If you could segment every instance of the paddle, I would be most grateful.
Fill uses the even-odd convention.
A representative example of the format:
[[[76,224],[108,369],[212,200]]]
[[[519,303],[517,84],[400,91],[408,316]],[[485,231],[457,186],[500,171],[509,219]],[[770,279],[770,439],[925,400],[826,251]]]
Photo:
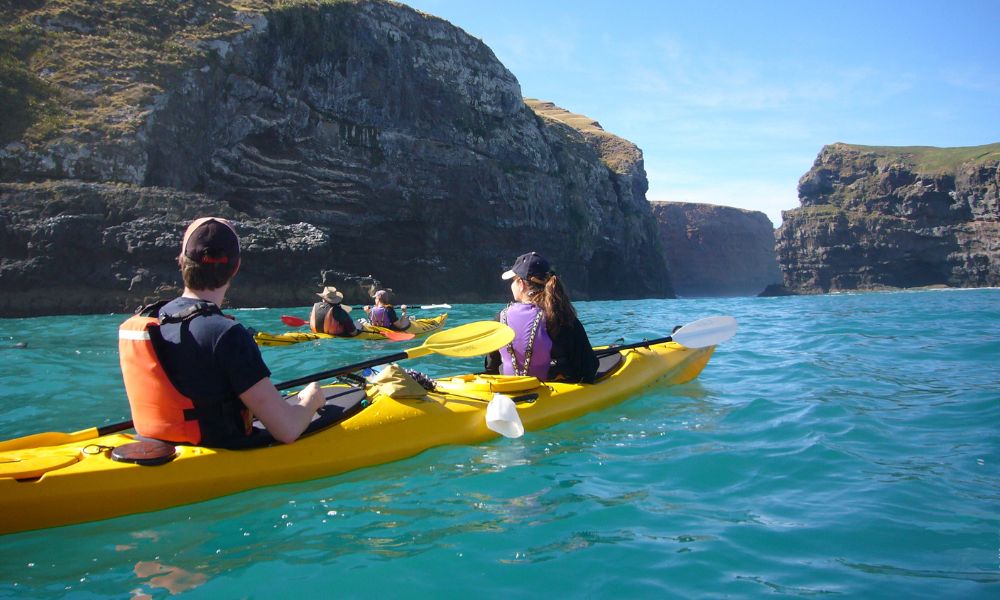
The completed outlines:
[[[392,341],[406,341],[414,338],[416,334],[399,331],[384,329],[381,329],[370,332],[380,334]],[[307,324],[308,322],[300,318],[288,315],[282,315],[281,319],[284,324],[293,327],[299,327]]]
[[[595,354],[599,357],[610,355],[622,350],[638,348],[673,341],[685,347],[694,349],[717,345],[730,339],[735,335],[737,328],[736,319],[730,316],[718,316],[700,319],[684,326],[673,332],[671,336],[595,350]]]
[[[277,384],[276,389],[282,390],[337,376],[355,372],[363,369],[435,353],[446,356],[461,357],[480,356],[501,348],[513,340],[514,332],[507,326],[495,321],[478,321],[435,333],[424,340],[421,345],[401,352],[342,367],[319,372]],[[106,434],[128,429],[133,426],[132,420],[102,427],[95,427],[71,433],[57,432],[45,432],[0,442],[0,451],[67,444],[96,438]]]
[[[494,321],[479,321],[435,333],[427,338],[422,345],[394,354],[318,373],[280,384],[279,389],[286,387],[293,387],[324,379],[402,360],[422,356],[433,353],[456,357],[468,357],[484,355],[505,346],[513,340],[514,332],[507,326]]]
[[[600,357],[616,354],[627,349],[633,349],[673,341],[687,348],[697,349],[716,345],[729,339],[736,333],[737,323],[732,316],[703,318],[680,328],[667,337],[595,350],[595,354]],[[515,405],[518,399],[497,393],[488,403],[485,418],[487,427],[507,438],[517,438],[522,436],[525,431]]]
[[[6,451],[67,444],[91,439],[129,429],[133,427],[133,422],[131,420],[101,427],[94,427],[70,433],[56,432],[43,432],[0,442],[0,451]]]

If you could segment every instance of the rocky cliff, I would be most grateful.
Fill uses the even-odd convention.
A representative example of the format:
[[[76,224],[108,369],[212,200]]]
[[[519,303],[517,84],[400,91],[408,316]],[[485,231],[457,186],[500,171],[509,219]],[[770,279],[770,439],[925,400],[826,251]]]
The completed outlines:
[[[387,1],[272,2],[260,0],[153,3],[136,0],[23,2],[0,15],[0,72],[6,109],[0,117],[0,316],[121,310],[179,290],[174,259],[184,221],[197,215],[220,214],[232,218],[246,239],[244,266],[228,298],[235,305],[304,305],[323,284],[360,290],[373,281],[394,288],[402,301],[493,301],[510,294],[498,276],[517,254],[533,249],[548,255],[578,299],[671,296],[670,280],[648,203],[641,152],[631,143],[606,133],[595,123],[546,103],[523,100],[517,81],[483,43],[444,21]]]
[[[746,296],[760,294],[767,286],[783,281],[774,255],[775,236],[772,224],[764,213],[708,204],[652,201],[652,209],[658,223],[665,258],[670,271],[675,292],[681,296]]]
[[[906,147],[873,147],[836,144],[824,147],[810,171],[799,180],[800,208],[783,212],[783,223],[777,234],[777,255],[786,286],[797,291],[811,293],[859,289],[905,288],[938,285],[957,287],[1000,286],[1000,144],[958,148]]]

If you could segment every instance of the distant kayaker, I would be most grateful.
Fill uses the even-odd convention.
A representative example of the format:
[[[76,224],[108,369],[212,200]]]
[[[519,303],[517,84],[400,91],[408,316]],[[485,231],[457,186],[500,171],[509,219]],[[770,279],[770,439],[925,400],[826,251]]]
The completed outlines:
[[[598,361],[585,330],[578,318],[559,277],[553,271],[548,260],[536,252],[531,252],[518,257],[511,268],[501,275],[502,280],[509,280],[514,301],[497,314],[497,320],[510,326],[515,332],[515,339],[504,348],[486,356],[486,373],[510,375],[530,375],[544,381],[593,382],[598,366]]]
[[[310,316],[310,327],[313,332],[348,337],[356,336],[359,332],[355,323],[348,314],[353,307],[342,305],[343,294],[334,287],[328,286],[323,288],[322,292],[317,294],[323,301],[314,304]]]
[[[402,305],[401,310],[401,315],[398,317],[394,307],[389,301],[391,298],[390,292],[386,290],[378,290],[374,295],[374,306],[365,306],[364,309],[368,316],[369,322],[373,325],[388,328],[395,330],[402,331],[408,328],[410,324],[410,320],[406,313],[406,305]]]
[[[257,417],[276,440],[290,444],[300,436],[325,400],[316,382],[309,385],[290,403],[284,399],[270,379],[271,373],[250,333],[232,318],[222,314],[220,306],[241,264],[239,238],[230,221],[217,217],[205,217],[191,222],[185,232],[178,261],[184,284],[183,296],[145,307],[120,327],[120,347],[121,367],[136,431],[143,436],[170,442],[229,448],[252,446],[259,438],[251,424],[252,415]]]

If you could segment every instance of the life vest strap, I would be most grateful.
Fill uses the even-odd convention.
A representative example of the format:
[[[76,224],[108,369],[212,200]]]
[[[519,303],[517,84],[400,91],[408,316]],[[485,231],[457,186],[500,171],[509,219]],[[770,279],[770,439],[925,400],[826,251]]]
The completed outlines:
[[[160,320],[162,324],[183,322],[194,318],[194,317],[203,315],[222,314],[221,310],[216,304],[206,301],[200,301],[176,313],[164,315]]]

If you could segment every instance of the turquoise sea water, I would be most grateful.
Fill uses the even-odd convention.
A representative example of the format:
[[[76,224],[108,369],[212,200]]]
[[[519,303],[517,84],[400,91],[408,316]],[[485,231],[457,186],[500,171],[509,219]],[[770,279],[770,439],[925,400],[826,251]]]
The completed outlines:
[[[0,537],[0,598],[244,598],[301,597],[498,598],[735,598],[828,596],[850,598],[999,598],[1000,583],[1000,290],[945,290],[796,297],[577,303],[594,344],[663,336],[674,326],[706,316],[732,314],[741,323],[737,336],[719,348],[701,376],[691,384],[650,390],[615,407],[514,440],[436,448],[410,459],[309,482],[263,489],[149,514]],[[69,431],[129,418],[117,364],[117,327],[124,315],[0,319],[0,347],[26,340],[28,349],[0,349],[0,440],[46,430]],[[263,351],[278,381],[417,345],[339,340]],[[261,330],[283,331],[280,314],[306,315],[304,309],[231,310],[242,322]],[[434,377],[477,369],[480,362],[433,356],[407,362]],[[450,325],[490,318],[499,305],[455,305]]]

